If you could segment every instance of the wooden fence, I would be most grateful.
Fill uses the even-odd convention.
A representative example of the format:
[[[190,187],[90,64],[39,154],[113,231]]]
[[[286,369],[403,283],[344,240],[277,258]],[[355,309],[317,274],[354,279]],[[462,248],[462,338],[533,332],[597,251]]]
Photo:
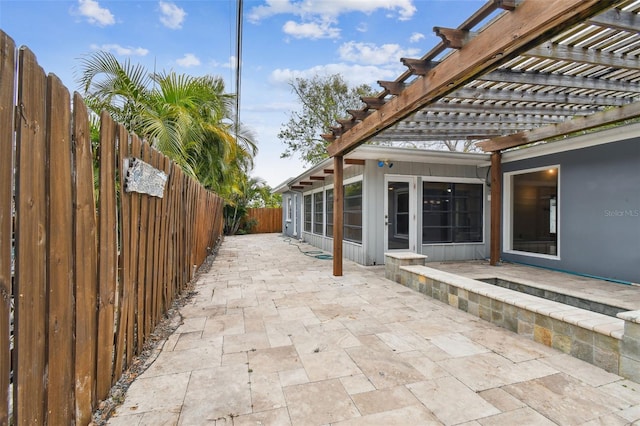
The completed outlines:
[[[254,234],[261,233],[269,233],[282,232],[282,208],[247,208],[247,214],[244,220],[247,223],[251,223],[251,221],[255,220],[255,225],[251,228],[250,233]]]
[[[55,75],[46,75],[29,48],[16,49],[13,40],[0,30],[0,296],[0,424],[88,424],[97,403],[107,397],[112,385],[121,377],[177,295],[191,279],[195,266],[201,264],[222,235],[222,200],[183,173],[179,167],[103,113],[101,117],[99,152],[92,152],[88,112],[81,97],[74,93],[72,105],[70,94]],[[166,173],[167,179],[163,198],[125,191],[125,165],[133,156]],[[96,194],[94,187],[94,167],[98,168],[99,182]]]

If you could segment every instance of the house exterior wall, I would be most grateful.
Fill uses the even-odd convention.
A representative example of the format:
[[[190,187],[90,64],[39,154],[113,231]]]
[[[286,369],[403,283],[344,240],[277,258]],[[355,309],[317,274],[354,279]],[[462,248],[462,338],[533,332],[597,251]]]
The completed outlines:
[[[489,250],[490,202],[488,198],[488,191],[484,184],[488,168],[479,168],[473,165],[461,165],[426,163],[394,162],[393,168],[383,167],[378,167],[377,161],[367,161],[365,166],[364,181],[366,196],[365,207],[366,213],[367,241],[365,254],[367,265],[384,264],[384,251],[385,243],[384,238],[385,214],[384,210],[385,184],[385,176],[407,176],[416,177],[417,187],[417,194],[416,201],[418,208],[416,213],[417,253],[429,256],[426,262],[437,261],[455,261],[481,259],[487,258]],[[468,179],[476,183],[481,183],[485,186],[484,207],[484,241],[480,243],[458,243],[422,244],[422,209],[422,181],[441,178]]]
[[[533,256],[521,253],[510,253],[503,250],[502,259],[610,279],[640,283],[640,136],[631,139],[504,163],[503,173],[555,165],[560,166],[558,206],[558,255],[556,259]]]

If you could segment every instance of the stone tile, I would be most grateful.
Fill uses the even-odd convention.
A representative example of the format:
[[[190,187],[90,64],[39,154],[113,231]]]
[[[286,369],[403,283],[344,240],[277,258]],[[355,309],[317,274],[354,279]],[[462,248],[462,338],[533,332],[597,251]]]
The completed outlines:
[[[183,318],[182,323],[176,330],[175,332],[181,334],[197,331],[201,332],[203,330],[207,320],[207,316],[201,316],[199,317]]]
[[[246,365],[230,365],[216,368],[194,371],[187,389],[180,419],[180,424],[185,425],[201,424],[214,421],[229,416],[236,416],[251,413],[251,394],[249,374]]]
[[[234,417],[232,422],[233,426],[249,426],[270,425],[287,426],[291,425],[288,410],[285,408],[280,408],[272,410],[264,411]]]
[[[345,352],[341,350],[339,351],[334,351],[311,353],[301,353],[300,357],[305,370],[311,382],[316,381],[361,374],[362,372]]]
[[[523,425],[550,426],[555,426],[556,424],[537,412],[527,407],[522,408],[477,420],[477,422],[483,426]]]
[[[386,352],[376,351],[367,347],[355,347],[346,349],[347,353],[355,363],[369,379],[377,389],[387,388],[422,381],[426,378],[408,362],[406,360],[392,352]]]
[[[608,414],[596,419],[586,422],[581,426],[634,426],[640,418],[635,418],[635,422],[631,423],[627,420],[615,414]]]
[[[270,344],[266,333],[262,332],[255,332],[251,333],[248,333],[224,336],[223,349],[224,353],[230,353],[248,351],[259,349],[269,348]]]
[[[494,388],[478,392],[478,393],[482,398],[501,411],[506,412],[514,410],[525,407],[527,406],[524,403],[505,391],[501,388]]]
[[[446,334],[435,336],[430,339],[431,343],[435,345],[453,357],[463,357],[489,352],[489,349],[475,343],[463,335],[455,333],[456,334]]]
[[[234,353],[223,353],[222,356],[221,365],[226,365],[239,364],[248,365],[248,359],[247,352],[236,352]]]
[[[152,377],[137,378],[127,390],[127,397],[122,405],[116,408],[117,417],[125,417],[130,415],[156,411],[175,412],[179,413],[186,392],[190,377],[190,372],[178,373]]]
[[[629,380],[621,380],[598,387],[600,390],[623,401],[624,401],[630,405],[640,405],[640,384]]]
[[[311,353],[326,351],[332,351],[361,345],[360,340],[353,335],[348,329],[343,329],[327,331],[319,331],[296,335],[292,337],[296,349],[300,354]]]
[[[353,402],[338,379],[333,379],[324,381],[298,385],[290,386],[283,388],[288,407],[292,425],[318,425],[336,422],[361,416]]]
[[[608,372],[584,361],[575,358],[566,354],[556,354],[555,356],[547,357],[540,361],[585,383],[596,387],[615,382],[622,379],[620,376]]]
[[[389,330],[385,325],[379,322],[372,318],[365,318],[367,319],[348,320],[350,319],[341,320],[344,326],[350,330],[355,336],[359,336],[366,335],[388,332]]]
[[[627,421],[634,426],[640,421],[640,405],[636,405],[616,412],[616,416],[617,415],[623,418]]]
[[[563,373],[559,373],[549,376],[503,387],[503,389],[546,417],[559,424],[581,424],[628,407],[628,404],[600,390],[587,385]]]
[[[399,353],[404,352],[408,352],[417,349],[406,341],[403,337],[394,332],[386,332],[384,333],[377,333],[376,336],[394,351]]]
[[[172,350],[176,351],[183,350],[194,349],[199,347],[208,346],[213,346],[222,347],[223,337],[221,336],[215,336],[209,337],[202,339],[202,331],[196,331],[192,332],[180,334],[174,334],[177,336],[177,340]]]
[[[439,362],[438,365],[476,392],[506,385],[525,381],[554,374],[559,371],[537,360],[526,361],[516,364],[501,356],[494,353],[486,353],[467,357],[450,359]]]
[[[489,328],[485,329],[474,329],[473,331],[463,334],[474,342],[483,346],[497,353],[514,362],[520,362],[557,354],[557,351],[542,345],[534,344],[528,339],[523,338],[522,336],[510,335],[495,328]]]
[[[167,352],[161,352],[157,358],[145,372],[145,377],[151,377],[190,371],[215,367],[219,366],[221,362],[222,350],[221,346],[202,346],[191,349]]]
[[[340,380],[344,387],[347,392],[351,395],[375,390],[374,386],[368,378],[364,374],[352,375],[354,376],[341,377]]]
[[[304,368],[299,368],[299,369],[279,371],[279,375],[280,381],[282,387],[289,386],[306,383],[310,381],[308,377]]]
[[[303,366],[299,358],[298,354],[293,346],[284,346],[280,347],[260,349],[248,352],[249,366],[254,372],[263,373],[277,372],[302,368]]]
[[[142,418],[138,424],[138,426],[173,426],[179,424],[179,418],[180,412],[154,411],[143,414]]]
[[[252,402],[251,409],[255,412],[271,410],[278,408],[285,407],[286,405],[278,373],[253,373],[249,375],[251,383],[251,396]]]
[[[310,308],[306,306],[301,307],[289,308],[278,308],[278,312],[282,320],[286,321],[293,320],[297,320],[302,321],[306,319],[318,319]]]
[[[351,395],[352,399],[360,412],[364,416],[372,414],[420,404],[413,394],[404,386],[398,386],[398,387],[359,393]]]
[[[470,421],[501,413],[498,409],[485,400],[458,380],[452,377],[445,377],[437,379],[406,385],[412,392],[439,420],[448,425],[456,424]]]
[[[443,425],[430,411],[420,404],[382,412],[339,422],[333,423],[333,425],[340,426],[380,426],[403,425],[438,426]]]
[[[399,355],[404,359],[418,371],[427,379],[432,379],[449,376],[450,374],[436,363],[419,351],[414,351],[410,352],[406,352]]]
[[[203,331],[203,337],[223,335],[228,335],[241,334],[245,332],[244,325],[244,316],[241,314],[227,314],[223,315],[217,315],[208,318]]]

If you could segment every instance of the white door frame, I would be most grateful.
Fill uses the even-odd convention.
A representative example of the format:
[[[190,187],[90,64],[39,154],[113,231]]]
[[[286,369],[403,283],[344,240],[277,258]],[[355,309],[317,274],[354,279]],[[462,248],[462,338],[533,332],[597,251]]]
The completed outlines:
[[[384,251],[409,251],[417,253],[417,178],[414,176],[392,175],[385,175],[384,184],[384,202],[383,221],[382,225],[383,229]],[[388,196],[389,193],[388,188],[390,182],[403,182],[409,184],[409,249],[389,249],[388,242],[390,228],[388,214],[389,203]]]

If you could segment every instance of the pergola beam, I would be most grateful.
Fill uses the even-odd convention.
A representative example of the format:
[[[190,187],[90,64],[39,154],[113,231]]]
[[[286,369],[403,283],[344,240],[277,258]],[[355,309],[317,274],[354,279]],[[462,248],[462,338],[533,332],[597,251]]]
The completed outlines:
[[[591,115],[587,117],[578,117],[561,123],[538,128],[528,131],[506,136],[498,137],[490,140],[479,142],[476,145],[486,152],[492,152],[499,151],[566,135],[573,133],[640,117],[640,102],[636,102],[622,107],[602,111]]]
[[[551,38],[577,23],[590,18],[614,4],[616,0],[549,0],[545,1],[526,1],[510,12],[503,14],[466,44],[463,49],[454,51],[421,78],[417,79],[399,95],[390,99],[370,115],[342,135],[326,148],[330,156],[341,155],[350,151],[370,138],[414,112],[455,90],[468,82],[525,52],[534,46]]]
[[[620,68],[640,70],[640,62],[635,57],[629,58],[620,54],[604,52],[592,49],[586,49],[569,46],[565,46],[552,43],[547,43],[542,46],[540,46],[526,52],[523,56],[535,57],[546,59],[563,60],[569,62],[588,64],[613,68]]]
[[[437,102],[429,106],[428,110],[416,112],[409,120],[417,120],[419,116],[433,112],[436,113],[466,113],[489,114],[504,114],[505,107],[519,114],[530,115],[551,115],[564,116],[587,115],[597,111],[597,108],[588,108],[584,106],[575,107],[575,106],[568,107],[556,106],[552,107],[520,105],[514,106],[506,105],[489,105],[485,103],[481,104],[446,102]]]
[[[463,99],[500,101],[507,102],[529,102],[533,103],[587,105],[616,106],[621,106],[629,103],[632,101],[621,97],[588,95],[575,95],[560,93],[536,92],[525,90],[506,90],[475,88],[463,88],[447,95],[447,98],[454,99]]]
[[[618,9],[612,9],[593,18],[588,22],[591,24],[613,29],[637,33],[640,31],[640,18],[637,14],[623,11]]]
[[[606,80],[602,79],[560,74],[533,72],[518,72],[503,70],[497,70],[486,74],[477,78],[478,81],[483,81],[522,84],[537,86],[550,86],[570,88],[608,91],[640,93],[640,85],[631,85],[625,81]]]

